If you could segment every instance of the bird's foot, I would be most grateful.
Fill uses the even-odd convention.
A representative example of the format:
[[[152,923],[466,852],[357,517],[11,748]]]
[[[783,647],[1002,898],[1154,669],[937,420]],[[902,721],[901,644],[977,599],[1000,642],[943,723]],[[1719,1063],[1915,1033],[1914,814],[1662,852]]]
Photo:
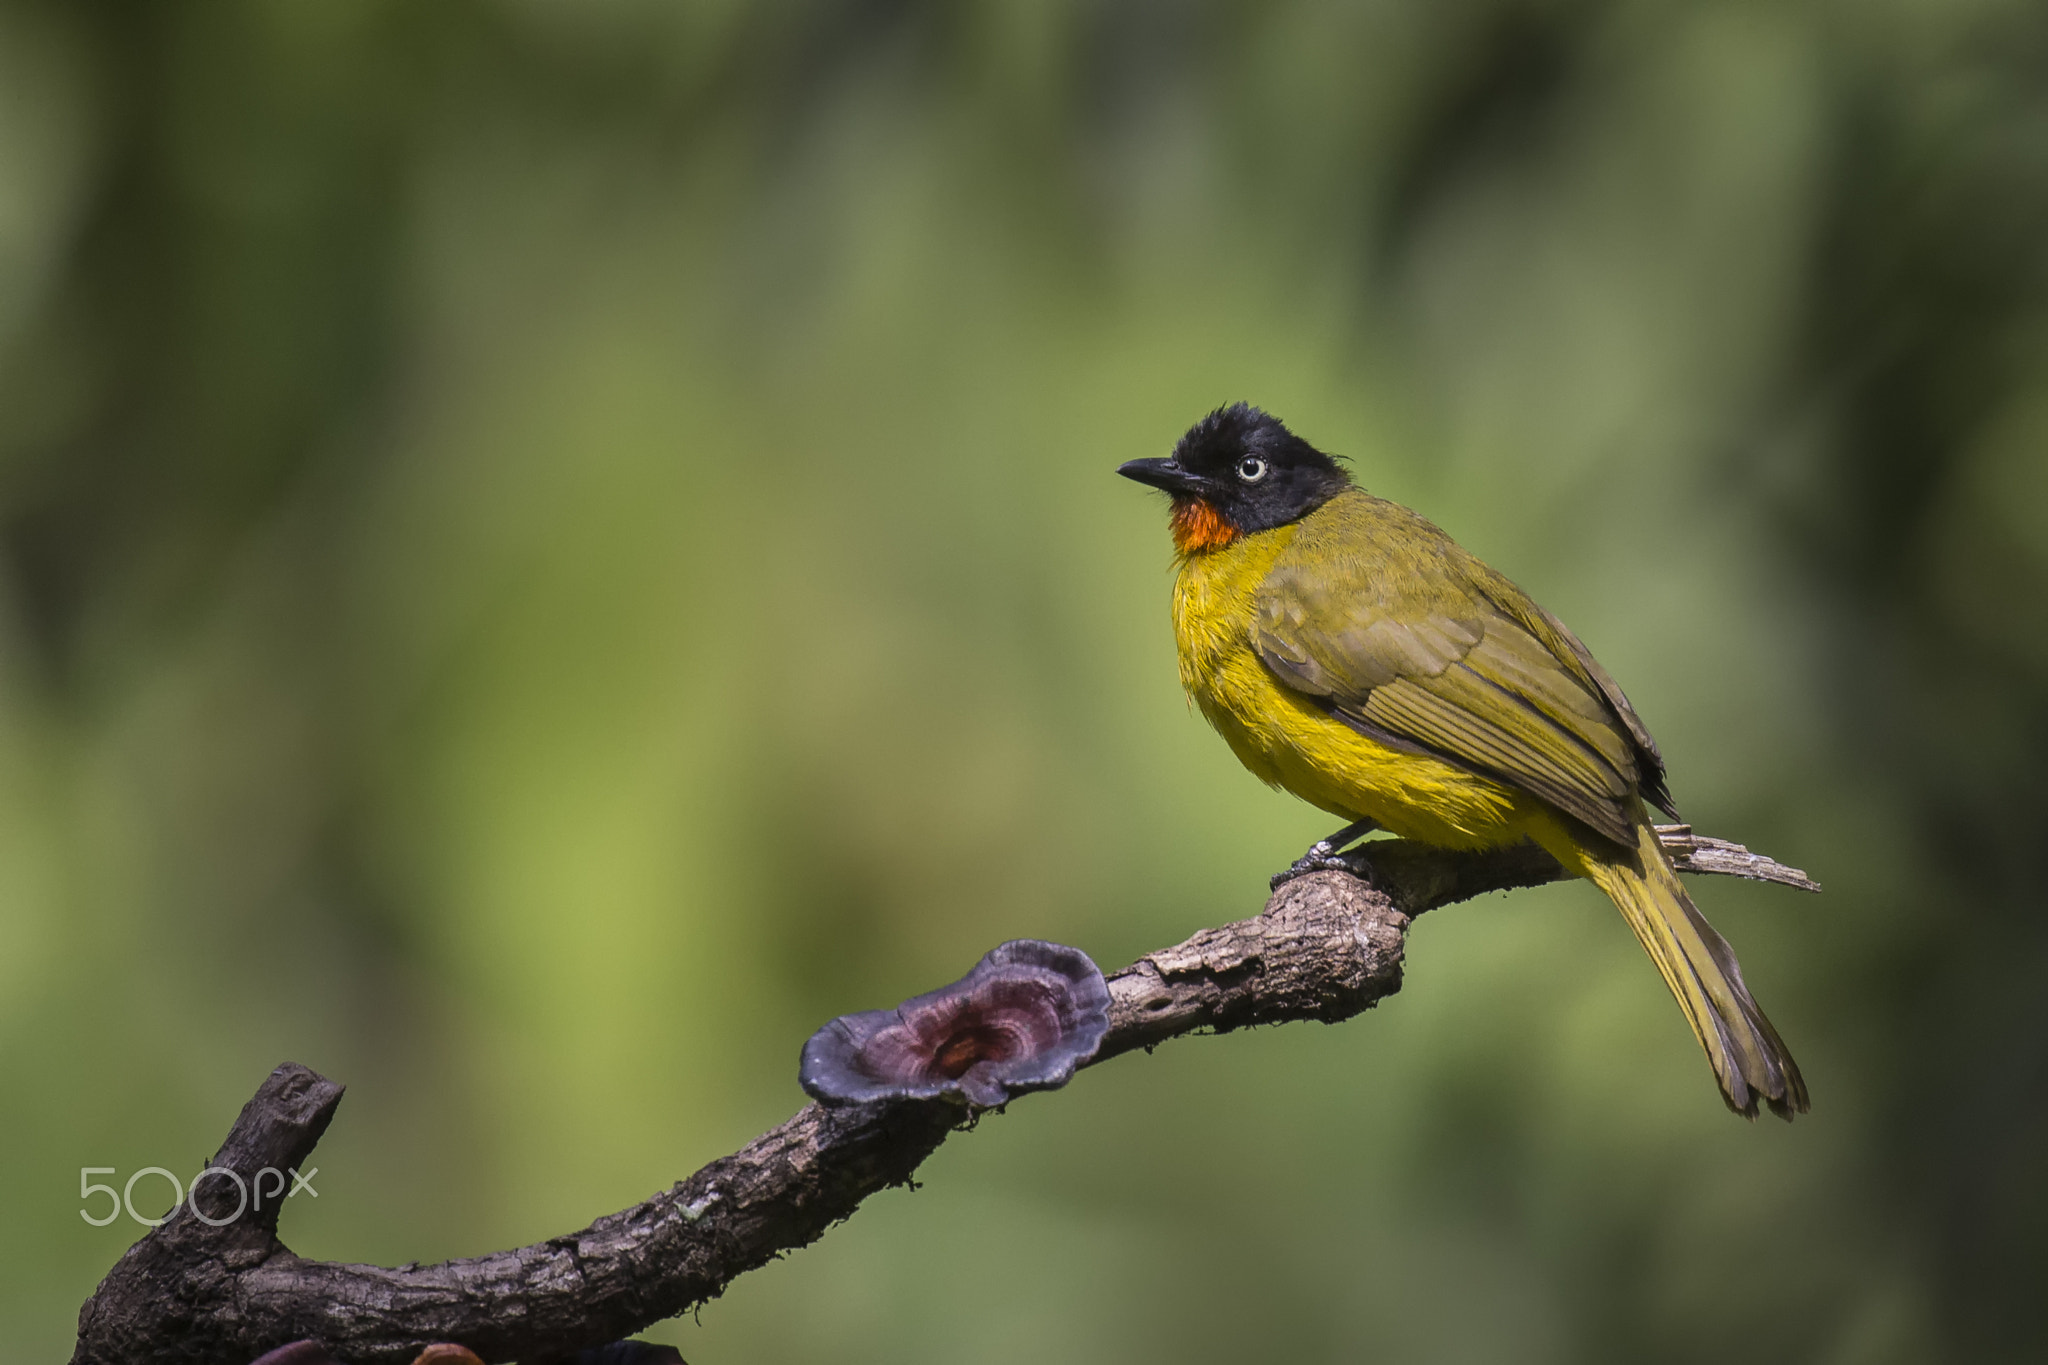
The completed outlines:
[[[1370,881],[1369,873],[1363,870],[1361,865],[1344,856],[1342,850],[1380,827],[1372,820],[1360,820],[1315,843],[1287,869],[1271,878],[1270,887],[1274,891],[1289,882],[1311,873],[1323,871],[1340,871]]]
[[[1359,867],[1339,852],[1318,852],[1319,845],[1298,859],[1287,869],[1270,878],[1270,890],[1277,891],[1284,885],[1303,876],[1322,871],[1341,871],[1356,876],[1361,875]]]

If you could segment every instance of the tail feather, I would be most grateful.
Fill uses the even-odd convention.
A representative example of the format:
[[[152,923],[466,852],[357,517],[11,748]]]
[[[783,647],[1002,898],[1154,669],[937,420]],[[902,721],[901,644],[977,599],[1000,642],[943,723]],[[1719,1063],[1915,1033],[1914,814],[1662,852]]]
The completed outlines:
[[[1600,860],[1580,849],[1586,875],[1614,901],[1676,997],[1711,1064],[1729,1108],[1754,1118],[1760,1101],[1784,1119],[1809,1110],[1808,1092],[1792,1055],[1746,988],[1733,950],[1692,903],[1649,823],[1640,824],[1635,858]]]

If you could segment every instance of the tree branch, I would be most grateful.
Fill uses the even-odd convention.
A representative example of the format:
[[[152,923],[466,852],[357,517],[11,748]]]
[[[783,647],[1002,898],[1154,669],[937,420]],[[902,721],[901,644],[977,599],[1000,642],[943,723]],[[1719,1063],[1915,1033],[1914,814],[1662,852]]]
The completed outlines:
[[[1458,852],[1404,840],[1368,840],[1346,855],[1360,876],[1385,889],[1395,906],[1411,917],[1437,907],[1492,892],[1530,887],[1567,879],[1562,867],[1547,853],[1530,843],[1479,852]],[[1730,876],[1779,884],[1814,893],[1822,889],[1801,870],[1785,866],[1735,843],[1694,834],[1688,824],[1656,826],[1660,841],[1679,871]]]
[[[304,1260],[276,1238],[277,1200],[233,1218],[234,1182],[218,1175],[124,1255],[82,1309],[74,1365],[241,1365],[266,1350],[311,1337],[353,1365],[400,1365],[433,1342],[461,1342],[489,1361],[542,1361],[615,1340],[716,1297],[734,1277],[817,1238],[874,1192],[907,1182],[917,1166],[969,1117],[945,1100],[826,1108],[817,1104],[655,1197],[564,1237],[487,1256],[392,1268]],[[1257,917],[1205,931],[1111,974],[1111,1025],[1093,1063],[1186,1034],[1300,1020],[1343,1021],[1399,990],[1404,933],[1414,914],[1475,895],[1562,879],[1558,864],[1532,845],[1471,855],[1380,839],[1351,854],[1360,876],[1323,872],[1281,886]],[[289,1171],[308,1156],[339,1105],[343,1087],[290,1063],[275,1070],[240,1115],[213,1163],[253,1187],[264,1170]],[[1659,830],[1681,870],[1743,876],[1818,890],[1802,873],[1678,825]]]

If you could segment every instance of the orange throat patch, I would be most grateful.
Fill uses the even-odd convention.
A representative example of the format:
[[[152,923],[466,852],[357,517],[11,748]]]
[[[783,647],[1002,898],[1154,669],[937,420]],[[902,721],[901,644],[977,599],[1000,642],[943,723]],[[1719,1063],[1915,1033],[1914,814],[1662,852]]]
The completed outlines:
[[[1177,552],[1185,556],[1228,546],[1240,537],[1240,533],[1213,504],[1203,499],[1190,497],[1177,497],[1172,501],[1171,530]]]

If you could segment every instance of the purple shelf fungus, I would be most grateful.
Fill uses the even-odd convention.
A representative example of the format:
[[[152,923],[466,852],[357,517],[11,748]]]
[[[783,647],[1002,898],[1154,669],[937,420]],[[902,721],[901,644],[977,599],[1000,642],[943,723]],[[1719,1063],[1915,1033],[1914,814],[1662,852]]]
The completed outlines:
[[[992,949],[963,979],[943,988],[908,1000],[894,1010],[869,1011],[836,1018],[815,1033],[803,1048],[799,1080],[806,1092],[827,1105],[885,1100],[950,1098],[981,1109],[999,1106],[1019,1094],[1062,1087],[1095,1052],[1108,1028],[1109,993],[1101,971],[1081,950],[1038,940],[1015,940]]]
[[[338,1365],[335,1359],[319,1341],[312,1339],[304,1339],[274,1349],[257,1358],[251,1365]]]
[[[275,1349],[258,1358],[252,1365],[340,1365],[336,1358],[317,1339],[304,1339]],[[450,1343],[429,1345],[413,1359],[412,1365],[483,1365],[481,1358],[465,1347]]]

